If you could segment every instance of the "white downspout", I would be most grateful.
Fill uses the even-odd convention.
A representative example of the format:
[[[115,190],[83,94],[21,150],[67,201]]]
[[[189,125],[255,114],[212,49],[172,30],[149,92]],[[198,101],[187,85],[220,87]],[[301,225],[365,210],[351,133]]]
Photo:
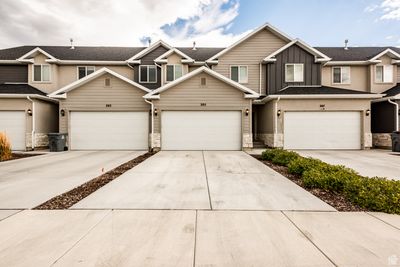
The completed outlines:
[[[35,147],[35,105],[34,101],[29,97],[31,96],[27,96],[27,98],[32,104],[32,123],[31,140],[31,147],[33,151]]]
[[[278,103],[280,100],[280,95],[277,99],[277,101],[275,103],[275,115],[274,113],[275,122],[274,129],[275,127],[274,146],[276,146],[276,142],[275,141],[277,137],[278,131],[277,126],[278,128],[278,114],[277,116],[278,108]]]
[[[395,128],[396,131],[399,131],[399,104],[395,102],[390,99],[388,99],[388,102],[391,104],[395,105],[396,108],[394,109],[396,109],[395,120],[396,123]]]
[[[151,151],[154,147],[154,105],[152,101],[148,101],[147,99],[143,100],[147,103],[151,105]]]

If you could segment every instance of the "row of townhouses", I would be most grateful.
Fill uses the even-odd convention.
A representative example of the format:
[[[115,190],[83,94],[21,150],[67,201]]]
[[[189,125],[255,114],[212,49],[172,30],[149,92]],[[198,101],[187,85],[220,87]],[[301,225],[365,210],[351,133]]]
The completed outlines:
[[[390,133],[399,128],[400,78],[400,49],[393,47],[312,47],[299,39],[294,39],[267,23],[227,48],[174,47],[160,40],[146,47],[90,47],[56,46],[23,46],[0,50],[0,131],[5,131],[11,140],[13,149],[18,150],[34,149],[48,145],[47,134],[51,132],[68,133],[67,145],[70,150],[122,149],[209,150],[240,150],[252,147],[254,140],[262,141],[266,146],[293,149],[365,149],[375,146],[390,146]]]

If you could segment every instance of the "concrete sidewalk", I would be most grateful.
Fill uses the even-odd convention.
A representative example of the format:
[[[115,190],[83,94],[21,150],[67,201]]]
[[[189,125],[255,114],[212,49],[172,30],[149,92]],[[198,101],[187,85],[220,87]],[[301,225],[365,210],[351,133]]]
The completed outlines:
[[[178,209],[217,210],[301,210],[324,211],[335,211],[335,209],[297,185],[244,152],[237,151],[161,151],[92,194],[72,207],[74,209]]]
[[[0,221],[0,266],[161,266],[326,266],[400,266],[400,230],[395,225],[400,225],[400,216],[376,213],[305,212],[253,211],[137,210],[98,210],[30,211],[20,212]]]
[[[51,153],[43,155],[10,161],[0,163],[0,209],[27,209],[35,207],[57,195],[61,194],[94,178],[105,172],[118,166],[146,152],[142,151],[73,151],[71,152]]]

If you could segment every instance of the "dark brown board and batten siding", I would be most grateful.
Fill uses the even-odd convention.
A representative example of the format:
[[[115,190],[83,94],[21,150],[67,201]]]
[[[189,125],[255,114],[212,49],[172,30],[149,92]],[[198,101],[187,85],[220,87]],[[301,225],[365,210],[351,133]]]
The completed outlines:
[[[141,58],[141,65],[155,65],[154,60],[169,50],[162,46],[159,46],[159,47],[155,49]],[[134,81],[140,84],[149,89],[155,89],[161,86],[161,70],[158,66],[157,68],[157,82],[155,83],[140,83],[139,80],[139,71],[140,65],[136,65],[135,67],[134,65]]]
[[[293,45],[288,48],[276,56],[276,62],[267,65],[267,93],[271,94],[275,93],[281,89],[291,85],[295,86],[298,85],[321,85],[321,64],[315,62],[315,57],[297,45]],[[304,82],[285,82],[285,64],[289,63],[300,63],[304,64]]]
[[[22,83],[27,83],[28,81],[28,66],[26,65],[0,65],[0,84],[8,82],[12,82],[17,83],[15,82]]]

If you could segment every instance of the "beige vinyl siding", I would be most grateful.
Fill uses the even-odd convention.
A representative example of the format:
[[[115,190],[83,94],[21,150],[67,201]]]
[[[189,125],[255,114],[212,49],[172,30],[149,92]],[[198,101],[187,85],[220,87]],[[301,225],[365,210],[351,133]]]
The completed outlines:
[[[181,83],[161,93],[161,99],[154,101],[155,106],[158,110],[159,115],[155,117],[155,124],[154,133],[160,133],[160,119],[163,110],[196,110],[200,111],[205,110],[211,110],[215,111],[222,110],[239,110],[244,112],[247,109],[249,109],[249,116],[245,116],[242,112],[242,125],[243,133],[251,133],[251,100],[244,98],[244,93],[241,91],[207,74],[201,73]],[[203,77],[207,79],[207,86],[200,86],[200,79]],[[205,103],[207,106],[201,106],[201,103]]]
[[[82,64],[78,65],[67,65],[59,66],[58,69],[58,88],[61,88],[77,80],[78,80],[78,72],[77,67],[80,66],[93,66],[95,67],[95,71],[99,70],[102,68],[107,68],[131,80],[133,80],[134,76],[134,72],[133,69],[127,66],[113,66],[95,65],[85,64]]]
[[[370,80],[371,92],[374,93],[381,93],[391,88],[396,85],[397,69],[395,65],[393,65],[393,82],[389,83],[376,83],[375,80],[375,67],[376,65],[371,65],[369,66],[370,70],[370,75],[371,79]],[[386,56],[382,56],[379,60],[383,61],[377,65],[388,65],[392,64],[392,59],[389,57],[385,55]]]
[[[68,132],[68,119],[69,111],[139,111],[150,110],[150,105],[144,101],[143,97],[146,92],[131,85],[109,74],[105,74],[88,83],[67,93],[67,99],[60,102],[60,110],[65,109],[65,117],[60,116],[60,132]],[[104,87],[104,78],[111,78],[111,87]],[[111,104],[111,107],[106,107],[107,104]]]
[[[230,65],[244,65],[248,66],[248,83],[244,84],[247,87],[258,93],[260,89],[260,62],[267,56],[273,52],[284,46],[287,42],[275,35],[267,29],[265,29],[246,40],[221,56],[218,60],[218,65],[213,66],[213,70],[214,70],[227,77],[230,78]],[[266,75],[265,67],[264,65],[261,78],[262,94],[265,94],[265,87]]]
[[[333,83],[333,73],[332,71],[335,66],[323,66],[322,69],[322,85],[327,86],[335,87],[344,89],[348,89],[366,92],[369,92],[369,66],[350,66],[350,74],[351,84],[341,84]],[[347,66],[346,65],[336,66],[341,67]]]
[[[397,69],[397,83],[400,83],[400,66],[398,66]]]
[[[42,54],[38,54],[38,55],[34,57],[34,64],[46,64],[50,65],[50,81],[48,82],[34,82],[33,79],[33,64],[29,64],[28,67],[28,84],[32,85],[33,87],[37,88],[46,93],[50,93],[55,91],[59,89],[58,84],[58,72],[59,66],[55,64],[50,64],[46,62],[47,57]]]

